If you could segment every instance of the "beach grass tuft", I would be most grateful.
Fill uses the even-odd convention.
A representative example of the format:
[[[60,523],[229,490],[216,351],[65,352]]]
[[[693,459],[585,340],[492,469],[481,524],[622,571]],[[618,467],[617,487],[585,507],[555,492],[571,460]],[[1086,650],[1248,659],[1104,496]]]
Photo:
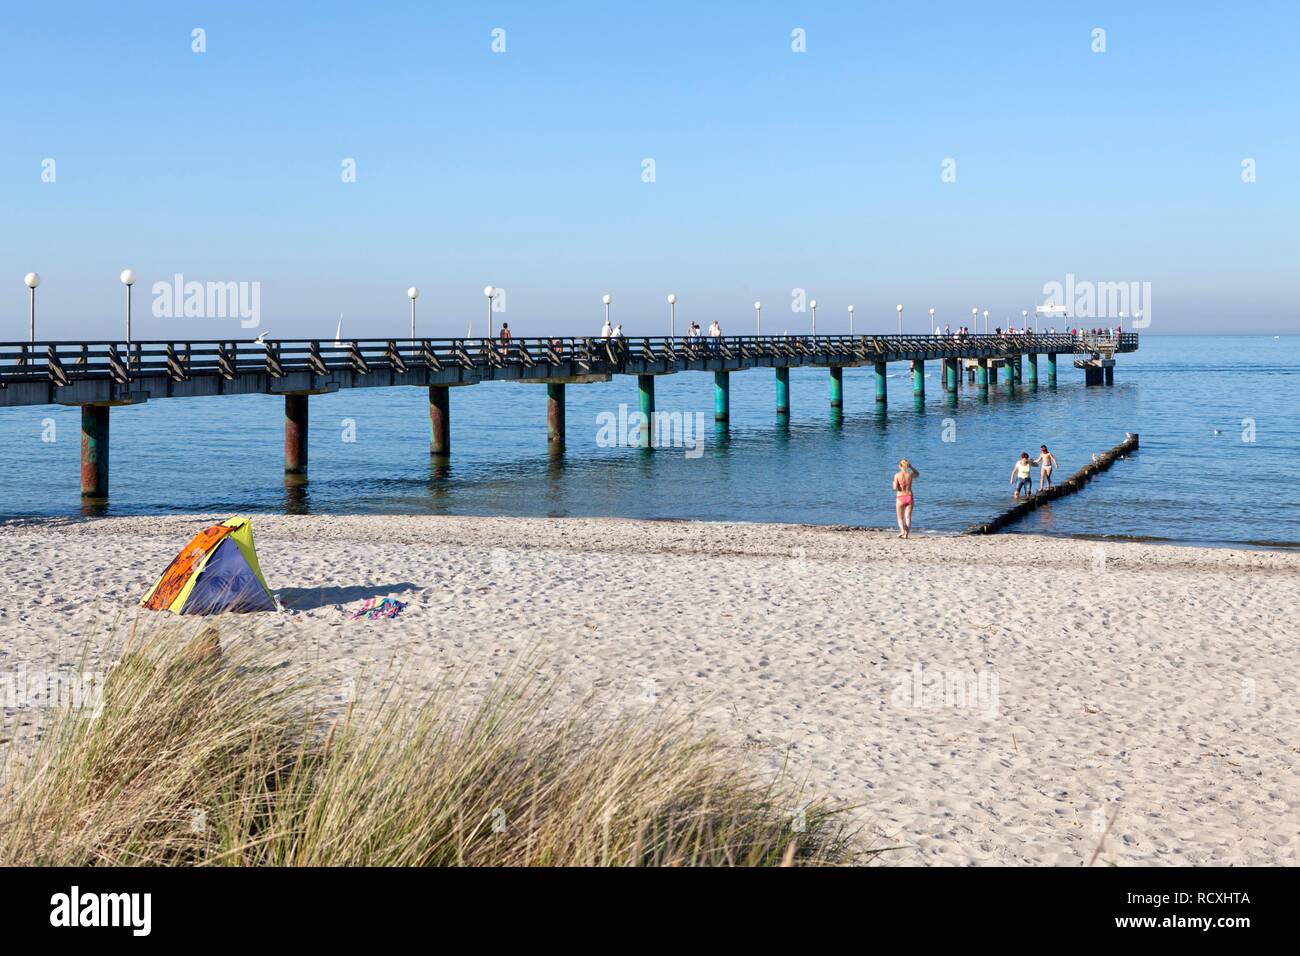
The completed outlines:
[[[418,702],[392,688],[369,699],[323,707],[327,690],[309,668],[206,624],[197,631],[176,622],[132,643],[103,680],[102,692],[78,706],[50,712],[37,740],[23,752],[10,740],[0,768],[0,865],[505,866],[752,866],[849,863],[864,858],[846,808],[810,802],[782,776],[769,781],[716,739],[696,737],[683,720],[640,715],[608,717],[588,704],[561,708],[541,680],[525,669],[502,677],[476,702],[467,705],[463,687],[447,686]]]

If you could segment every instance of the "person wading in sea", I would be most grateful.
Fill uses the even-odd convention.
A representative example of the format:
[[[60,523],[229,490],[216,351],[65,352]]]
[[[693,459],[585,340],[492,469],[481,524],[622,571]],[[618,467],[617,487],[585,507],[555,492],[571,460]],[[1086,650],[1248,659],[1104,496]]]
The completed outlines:
[[[1010,481],[1014,486],[1014,498],[1018,501],[1021,497],[1021,491],[1028,497],[1032,492],[1032,465],[1027,452],[1022,452],[1015,464],[1012,471]]]
[[[914,504],[913,483],[914,478],[919,476],[919,472],[906,458],[899,460],[899,470],[893,478],[892,486],[896,496],[896,513],[899,530],[899,537],[905,539],[909,537]]]
[[[1057,464],[1055,457],[1048,449],[1047,445],[1040,445],[1040,456],[1032,462],[1040,466],[1040,473],[1039,492],[1052,487],[1051,476],[1053,471]]]

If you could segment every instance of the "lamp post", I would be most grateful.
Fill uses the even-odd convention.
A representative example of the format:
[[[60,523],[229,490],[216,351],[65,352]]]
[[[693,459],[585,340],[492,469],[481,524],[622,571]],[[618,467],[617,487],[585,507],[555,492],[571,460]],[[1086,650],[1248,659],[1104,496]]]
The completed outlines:
[[[988,330],[989,310],[985,309],[983,312],[984,324],[984,331],[987,336]]]
[[[675,307],[677,299],[676,294],[668,294],[667,301],[670,307],[670,337],[675,337]]]
[[[979,333],[978,310],[976,306],[971,309],[973,330],[971,334],[978,335]]]
[[[762,305],[761,301],[756,301],[753,303],[756,316],[756,334],[761,336],[761,311]]]
[[[610,315],[610,305],[612,301],[612,297],[608,294],[604,294],[602,297],[602,301],[604,308],[604,314],[605,322],[608,326]]]
[[[898,316],[898,331],[900,336],[902,335],[903,327],[902,328],[903,316],[903,306],[901,303],[896,305],[896,309]]]
[[[817,302],[815,299],[810,301],[810,306],[812,314],[812,335],[816,337],[816,318]]]
[[[487,302],[487,316],[488,338],[491,339],[493,334],[493,301],[497,294],[497,289],[491,285],[484,286],[484,292]]]
[[[1020,309],[1020,332],[1028,332],[1029,318],[1029,309]],[[1038,313],[1034,312],[1034,332],[1038,333]]]
[[[131,327],[132,313],[132,287],[136,279],[135,273],[130,269],[126,269],[120,275],[120,281],[126,288],[126,341],[129,346],[132,340],[132,331]]]
[[[936,330],[935,321],[936,310],[932,306],[929,310],[930,322],[931,336],[935,335]]]
[[[39,274],[31,272],[24,276],[24,283],[28,287],[30,294],[29,318],[30,330],[30,341],[35,343],[35,291],[41,280]]]
[[[849,319],[849,332],[851,336],[854,334],[854,307],[851,303],[847,308]]]
[[[410,338],[414,342],[416,338],[416,300],[419,295],[419,290],[415,287],[410,287],[407,291],[408,298],[410,299]]]

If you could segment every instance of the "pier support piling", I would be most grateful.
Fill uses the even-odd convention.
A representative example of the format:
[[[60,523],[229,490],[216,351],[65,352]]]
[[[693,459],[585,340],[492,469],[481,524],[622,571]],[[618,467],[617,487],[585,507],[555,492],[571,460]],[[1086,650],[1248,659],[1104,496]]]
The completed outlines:
[[[842,393],[843,381],[843,367],[839,366],[831,366],[829,372],[830,405],[832,409],[842,409],[843,405]]]
[[[979,358],[974,370],[975,378],[975,382],[978,388],[987,391],[989,385],[990,375],[990,364],[988,358]]]
[[[565,440],[565,384],[561,382],[547,382],[547,420],[548,450],[552,453],[563,452]]]
[[[639,408],[642,418],[639,428],[639,447],[646,448],[651,447],[652,426],[655,413],[655,376],[641,373],[638,377],[638,386]]]
[[[1104,377],[1105,385],[1110,386],[1114,385],[1114,365],[1108,365],[1104,367]]]
[[[429,386],[428,392],[431,433],[430,444],[430,454],[434,456],[448,456],[451,451],[450,413],[449,395],[450,389],[446,386]]]
[[[789,368],[777,367],[775,371],[776,412],[779,417],[788,417],[790,413],[790,397]]]
[[[875,361],[874,366],[875,400],[878,405],[884,405],[887,401],[887,383],[886,372],[887,364],[882,361]]]
[[[1038,353],[1030,353],[1028,356],[1028,376],[1027,383],[1035,388],[1038,384]]]
[[[996,386],[998,382],[999,368],[992,359],[985,359],[987,366],[987,378],[989,386]]]
[[[714,394],[715,400],[715,422],[727,422],[729,418],[729,372],[725,370],[719,370],[714,372],[715,384]]]
[[[1057,384],[1057,357],[1056,353],[1048,353],[1047,358],[1047,374],[1049,387],[1055,387]]]
[[[285,395],[284,450],[284,469],[286,474],[305,475],[308,470],[308,441],[309,429],[308,394],[291,393]]]
[[[947,358],[943,360],[944,382],[944,387],[946,392],[955,393],[958,389],[958,360],[954,358]]]
[[[911,365],[912,375],[913,392],[915,397],[923,399],[925,395],[925,364],[923,360],[914,360]]]
[[[109,484],[110,407],[106,405],[82,405],[81,410],[81,499],[94,501],[107,499]]]

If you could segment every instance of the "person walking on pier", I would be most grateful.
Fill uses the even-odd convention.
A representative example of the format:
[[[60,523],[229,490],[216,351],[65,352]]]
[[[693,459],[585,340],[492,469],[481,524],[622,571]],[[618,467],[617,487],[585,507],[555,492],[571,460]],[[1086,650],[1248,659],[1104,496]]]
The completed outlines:
[[[613,331],[610,323],[608,317],[606,317],[601,332],[601,338],[608,339],[611,337]]]
[[[1051,476],[1057,462],[1054,456],[1045,444],[1040,446],[1040,454],[1038,458],[1034,459],[1033,464],[1039,465],[1040,471],[1039,492],[1052,487]]]
[[[906,457],[898,462],[899,469],[893,479],[892,486],[896,496],[896,515],[899,531],[899,538],[905,539],[909,538],[914,504],[913,479],[919,476],[919,470],[912,466]]]
[[[512,334],[507,323],[503,322],[499,333],[500,347],[500,351],[503,358],[509,358],[510,341]]]
[[[1020,501],[1022,490],[1027,498],[1032,492],[1032,464],[1027,452],[1023,451],[1013,467],[1010,481],[1014,486],[1014,498]]]

